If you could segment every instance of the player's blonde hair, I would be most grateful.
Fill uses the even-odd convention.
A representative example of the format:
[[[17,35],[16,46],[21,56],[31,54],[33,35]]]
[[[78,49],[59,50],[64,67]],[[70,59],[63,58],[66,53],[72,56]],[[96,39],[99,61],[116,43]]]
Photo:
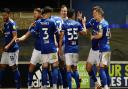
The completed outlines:
[[[96,12],[100,13],[103,17],[104,16],[104,12],[102,8],[99,6],[94,6],[92,9],[93,11],[96,10]]]

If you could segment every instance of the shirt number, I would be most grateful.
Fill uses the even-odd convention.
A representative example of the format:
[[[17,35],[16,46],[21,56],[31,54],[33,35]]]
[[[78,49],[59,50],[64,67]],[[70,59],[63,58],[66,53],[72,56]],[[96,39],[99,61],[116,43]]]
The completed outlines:
[[[44,30],[44,35],[43,39],[46,40],[49,38],[48,32],[48,28],[42,28],[43,32]]]
[[[109,38],[110,34],[110,28],[108,28],[106,32],[106,36],[108,36]]]
[[[67,29],[68,32],[67,33],[69,37],[68,40],[77,40],[78,38],[78,34],[77,33],[78,29],[76,28],[71,28]]]

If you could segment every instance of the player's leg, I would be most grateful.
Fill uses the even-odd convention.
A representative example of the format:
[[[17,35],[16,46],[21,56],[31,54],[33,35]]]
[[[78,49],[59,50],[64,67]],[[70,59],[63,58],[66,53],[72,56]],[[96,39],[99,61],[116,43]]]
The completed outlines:
[[[60,66],[61,62],[61,58],[58,56],[59,65],[58,76],[58,81],[59,89],[63,89],[63,82],[62,75],[60,70],[61,66],[60,68],[61,64]]]
[[[4,77],[4,72],[6,68],[8,65],[9,56],[7,52],[3,52],[2,54],[0,66],[0,87],[2,87],[2,81]]]
[[[61,61],[59,63],[59,70],[61,74],[62,77],[63,89],[67,89],[68,85],[67,80],[67,74],[65,73],[67,73],[66,69],[66,65],[65,62],[64,57],[61,57],[60,59]]]
[[[104,87],[104,89],[109,89],[109,86],[111,82],[111,79],[109,75],[108,69],[110,57],[110,52],[102,52],[100,56],[101,59],[100,68],[99,72],[101,81],[102,87]]]
[[[50,64],[49,63],[48,70],[48,74],[49,80],[48,80],[51,88],[52,87],[53,87],[52,79],[51,72],[52,69]]]
[[[58,58],[57,53],[50,53],[49,56],[49,63],[52,64],[51,76],[52,76],[53,89],[57,89],[57,85],[58,77]]]
[[[67,78],[68,88],[71,89],[72,89],[72,74],[71,70],[72,60],[72,53],[66,53],[65,56],[66,64],[67,74]]]
[[[95,59],[98,58],[99,60],[99,54],[97,58],[96,56],[98,55],[91,49],[89,53],[89,54],[86,65],[86,69],[91,79],[96,83],[97,83],[97,80],[96,75],[93,69],[93,65],[95,64]]]
[[[67,71],[66,71],[66,63],[65,63],[65,58],[64,58],[64,55],[61,56],[59,61],[59,69],[62,77],[62,83],[63,83],[63,87],[64,89],[67,89],[68,86],[68,83],[67,83],[67,76],[66,76],[67,74],[66,75]],[[65,46],[64,46],[64,43],[62,47],[63,52],[64,52],[64,48]],[[63,54],[64,54],[64,53]]]
[[[9,66],[10,66],[13,73],[14,77],[15,84],[17,89],[20,89],[20,73],[18,69],[18,62],[19,50],[18,50],[15,52],[9,53],[9,58],[10,58],[9,62]]]
[[[18,69],[17,65],[12,65],[14,66],[10,66],[14,76],[15,86],[16,84],[16,89],[20,89],[20,73]]]
[[[3,82],[2,82],[4,77],[5,69],[6,69],[8,65],[4,64],[0,64],[0,88],[2,88],[2,86]]]
[[[28,78],[28,89],[31,89],[32,85],[32,81],[34,72],[36,65],[39,61],[40,60],[41,52],[35,49],[34,48],[32,55],[29,67]]]
[[[79,78],[79,74],[77,70],[77,65],[79,57],[80,56],[76,53],[73,53],[73,61],[72,72],[72,76],[75,80],[77,88],[78,89],[80,89],[80,83]]]
[[[28,89],[31,89],[32,85],[33,75],[35,73],[33,73],[36,66],[34,64],[30,63],[29,67],[28,78]]]
[[[42,71],[41,76],[42,84],[41,89],[47,89],[47,85],[48,77],[48,54],[42,54]]]

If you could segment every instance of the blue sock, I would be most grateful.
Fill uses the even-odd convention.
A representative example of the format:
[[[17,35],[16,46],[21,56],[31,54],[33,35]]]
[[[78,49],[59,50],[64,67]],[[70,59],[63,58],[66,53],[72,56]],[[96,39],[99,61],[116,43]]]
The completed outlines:
[[[63,88],[67,88],[68,87],[67,78],[67,74],[66,67],[62,68],[60,68],[60,70],[62,77],[63,84]]]
[[[14,76],[14,78],[16,86],[17,89],[20,89],[20,73],[18,69],[17,68],[14,72],[13,70]]]
[[[88,74],[89,74],[90,78],[95,82],[97,82],[97,80],[96,75],[92,69]]]
[[[109,87],[111,83],[111,78],[109,74],[108,67],[104,69],[107,77],[107,83]]]
[[[72,89],[72,77],[71,72],[67,72],[67,76],[68,88],[71,89]]]
[[[48,76],[48,70],[49,69],[45,68],[42,70],[42,86],[47,85],[48,78],[47,74]]]
[[[100,68],[99,74],[100,76],[102,86],[103,88],[106,84],[107,86],[107,78],[104,68]]]
[[[58,70],[58,85],[63,85],[62,76],[60,70]]]
[[[0,87],[2,87],[2,82],[4,75],[4,70],[0,70]]]
[[[72,71],[72,76],[75,80],[77,87],[77,89],[80,88],[79,76],[78,71],[74,71],[73,73]]]
[[[51,72],[52,78],[52,82],[53,84],[57,84],[58,78],[58,68],[52,68],[52,74]]]
[[[50,87],[54,87],[53,86],[52,80],[51,71],[48,71],[49,78],[48,82],[49,80],[50,86]]]
[[[28,86],[32,86],[33,74],[33,72],[29,72],[28,75]]]

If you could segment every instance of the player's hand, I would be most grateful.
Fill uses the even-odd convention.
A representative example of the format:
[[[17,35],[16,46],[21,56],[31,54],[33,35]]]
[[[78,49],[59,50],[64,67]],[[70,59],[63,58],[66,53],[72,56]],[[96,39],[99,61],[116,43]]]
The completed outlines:
[[[6,51],[11,47],[8,45],[6,45],[4,48],[5,52]]]
[[[20,38],[16,38],[15,41],[16,42],[20,42]]]
[[[86,17],[82,18],[82,24],[85,25],[86,23]]]
[[[95,39],[94,38],[93,34],[92,36],[91,34],[91,40]]]

